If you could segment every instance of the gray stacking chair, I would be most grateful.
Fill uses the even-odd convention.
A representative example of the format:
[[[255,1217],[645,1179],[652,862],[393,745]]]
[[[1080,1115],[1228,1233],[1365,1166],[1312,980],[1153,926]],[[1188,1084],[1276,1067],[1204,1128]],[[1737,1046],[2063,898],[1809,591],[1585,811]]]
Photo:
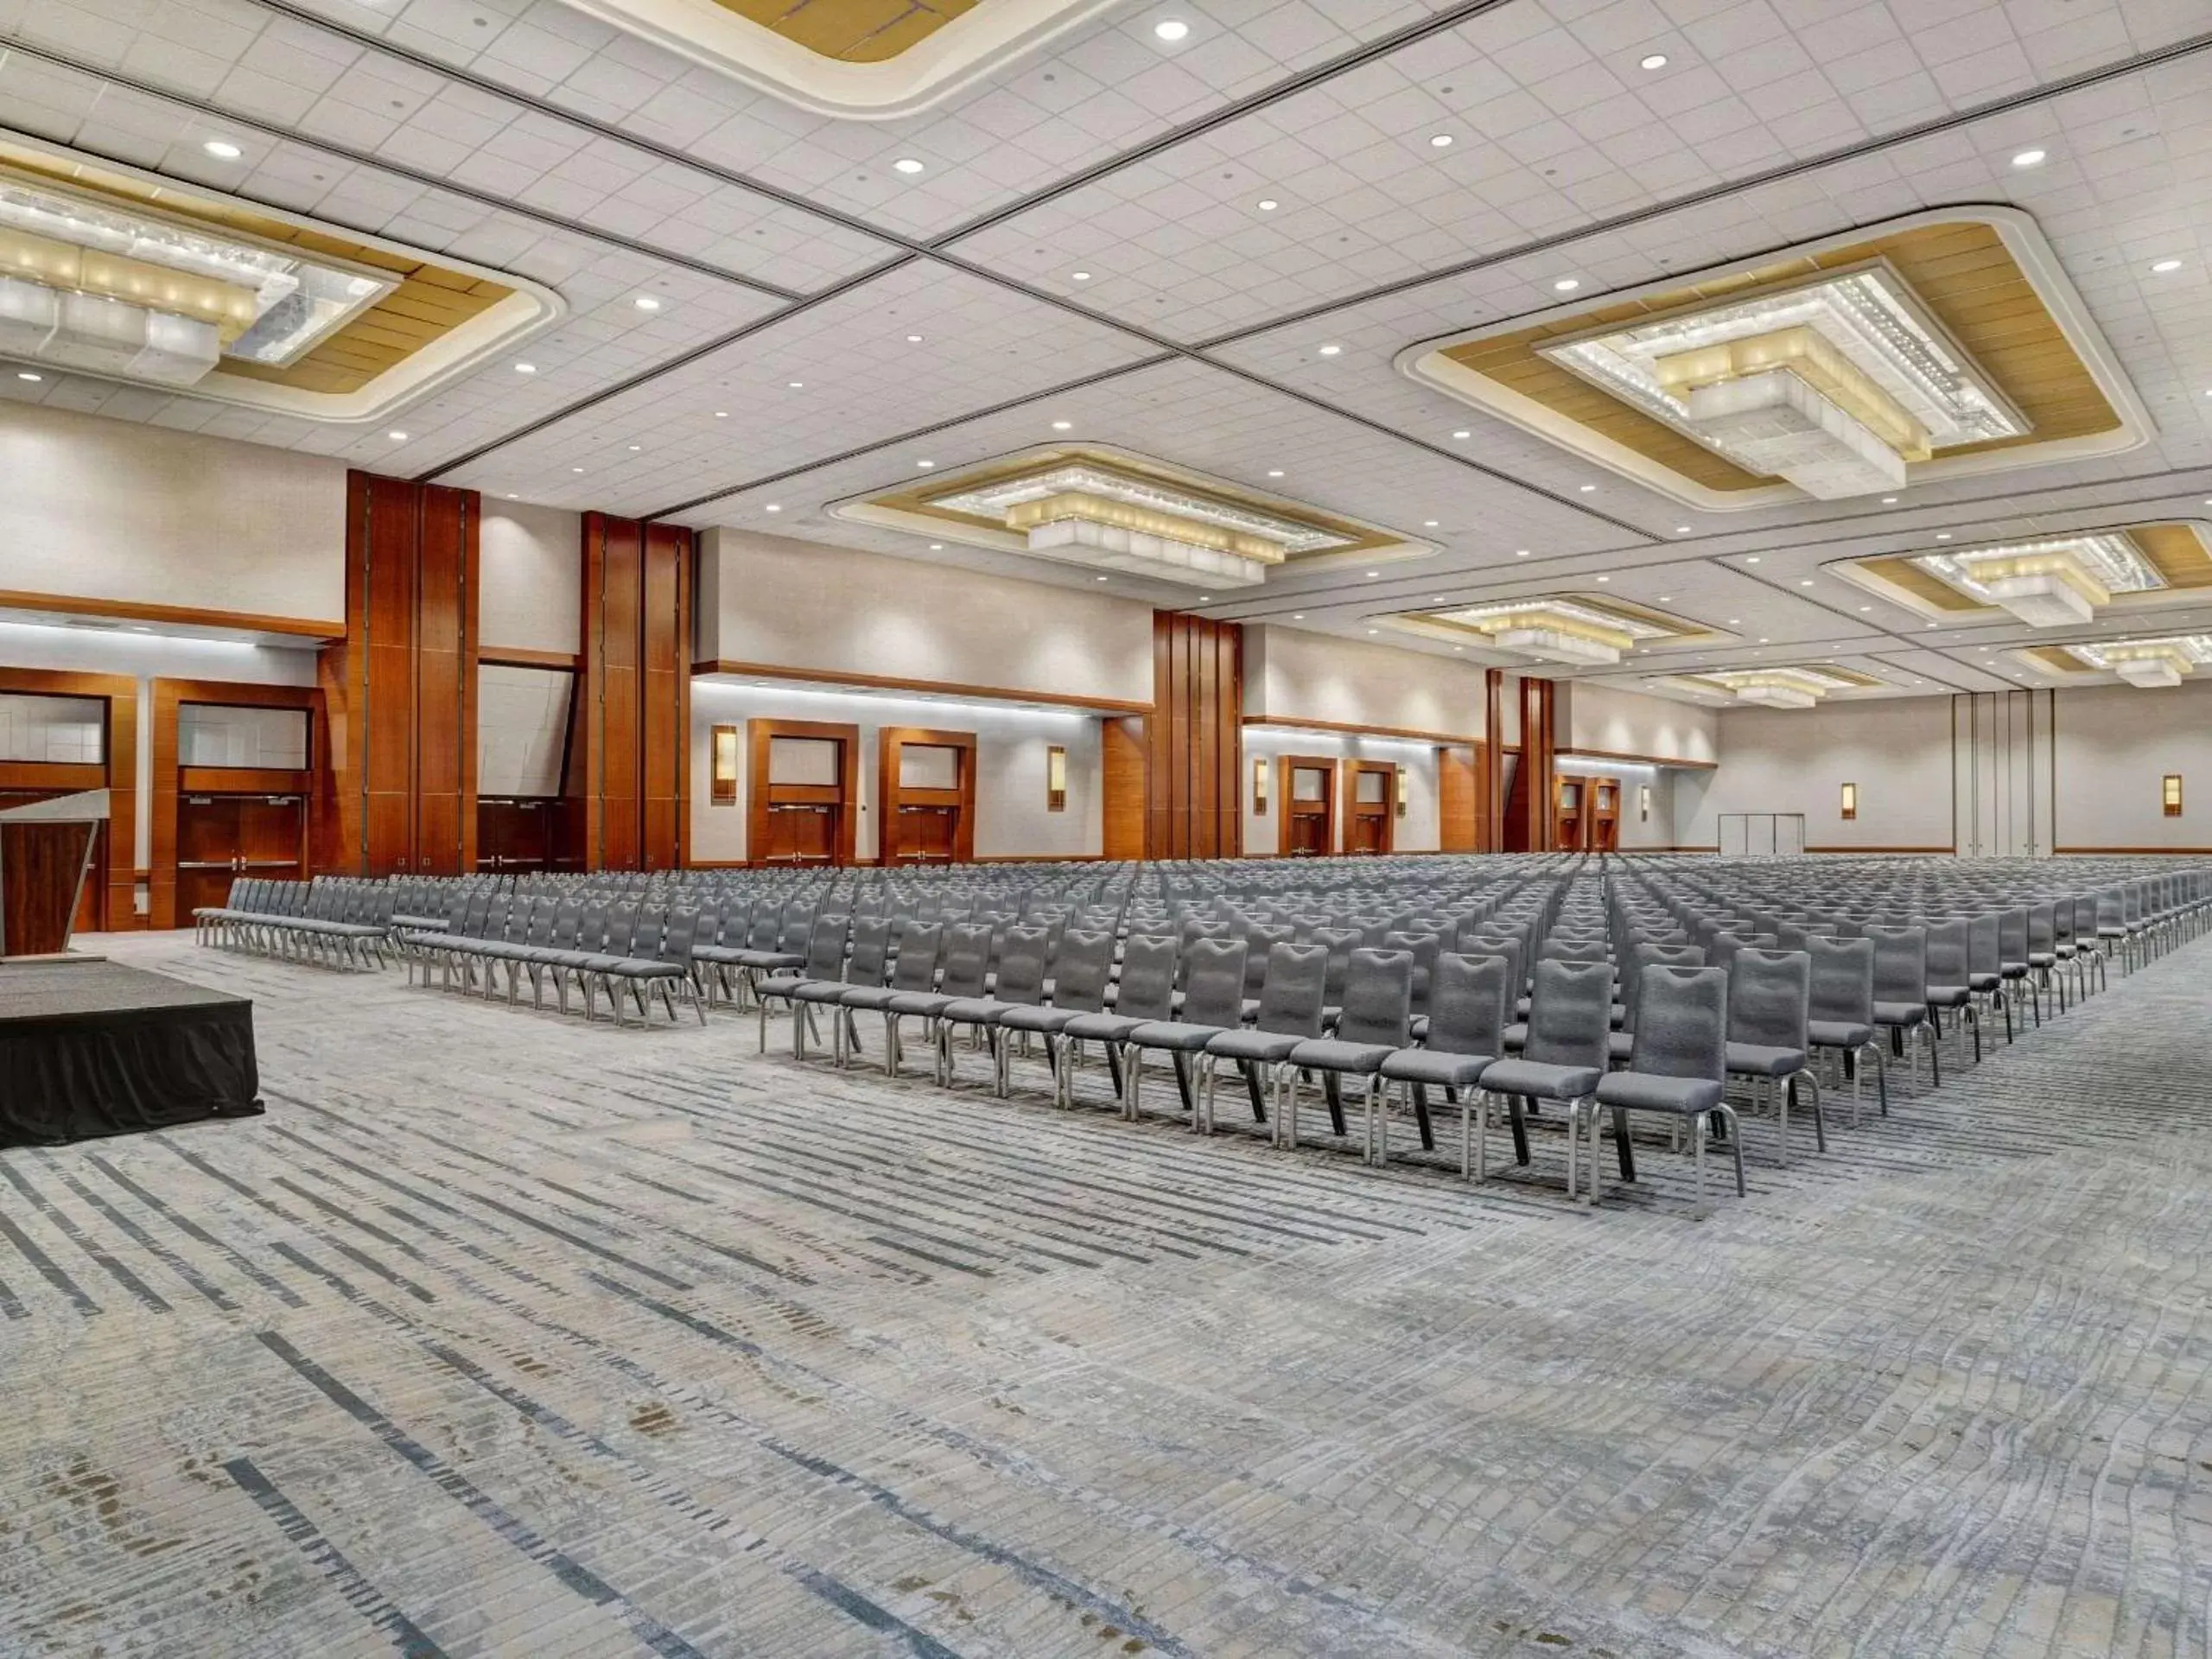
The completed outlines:
[[[898,948],[890,978],[882,985],[850,985],[841,993],[836,1001],[842,1016],[849,1020],[860,1010],[871,1010],[883,1014],[885,1024],[885,1067],[887,1075],[896,1076],[899,1070],[898,1015],[892,1011],[893,1002],[902,995],[934,995],[944,931],[943,924],[907,922],[900,925]]]
[[[945,1083],[946,1051],[938,1029],[938,1018],[944,1008],[957,1001],[983,997],[989,972],[995,929],[990,923],[972,922],[956,925],[944,933],[941,951],[941,969],[935,990],[925,992],[895,990],[884,1006],[892,1020],[887,1040],[896,1046],[899,1038],[899,1023],[910,1015],[922,1019],[934,1057],[933,1077],[941,1084]]]
[[[1799,1084],[1810,1088],[1817,1147],[1825,1152],[1824,1121],[1817,1079],[1810,1069],[1809,1021],[1811,963],[1809,954],[1740,949],[1729,975],[1726,1057],[1727,1073],[1751,1080],[1755,1093],[1773,1093],[1778,1108],[1780,1162],[1785,1166],[1789,1163],[1789,1112]]]
[[[774,974],[756,982],[753,989],[758,1012],[758,1052],[766,1053],[766,1038],[771,1002],[781,1001],[791,1010],[793,1020],[793,1055],[803,1058],[810,1011],[806,1003],[831,1001],[842,995],[850,918],[842,914],[827,914],[817,917],[810,926],[807,950],[797,970]],[[810,994],[802,998],[802,989]]]
[[[1171,1020],[1147,1022],[1129,1032],[1127,1040],[1131,1051],[1123,1114],[1134,1122],[1141,1114],[1144,1053],[1153,1049],[1169,1053],[1183,1109],[1195,1128],[1198,1113],[1192,1057],[1202,1054],[1213,1037],[1242,1028],[1246,943],[1241,937],[1198,937],[1187,943],[1183,951],[1184,993],[1179,1017]]]
[[[1887,1116],[1886,1054],[1879,1040],[1874,1016],[1874,941],[1863,938],[1844,939],[1815,937],[1807,943],[1810,970],[1808,1035],[1812,1049],[1840,1052],[1850,1065],[1853,1077],[1853,1127],[1857,1128],[1866,1060],[1871,1056],[1876,1070],[1881,1115]]]
[[[1074,929],[1063,932],[1052,958],[1050,1006],[1008,1006],[999,1018],[1001,1032],[1041,1035],[1053,1077],[1055,1104],[1068,1105],[1068,1084],[1071,1069],[1061,1046],[1061,1035],[1066,1026],[1082,1014],[1103,1012],[1112,969],[1116,938],[1110,929]]]
[[[1626,1063],[1632,1056],[1635,1027],[1645,967],[1656,964],[1681,967],[1704,967],[1706,952],[1698,945],[1640,943],[1632,948],[1626,982],[1622,988],[1624,1012],[1622,1028],[1608,1034],[1608,1059],[1616,1064]]]
[[[2008,1044],[2012,1039],[2010,999],[2002,974],[2001,919],[1997,912],[1985,912],[1967,918],[1967,955],[1968,984],[1980,1010],[2001,1007],[2005,1015]],[[1976,1060],[1980,1060],[1980,1014],[1975,1020]]]
[[[858,1035],[851,1008],[843,1001],[848,991],[855,987],[881,987],[888,959],[891,923],[883,918],[868,918],[854,921],[842,972],[835,976],[806,979],[790,988],[788,995],[795,1011],[792,1038],[794,1057],[803,1058],[813,1005],[830,1010],[834,1064],[842,1070],[847,1064],[849,1050],[858,1048]]]
[[[1125,943],[1114,1006],[1108,1011],[1079,1014],[1062,1027],[1062,1035],[1076,1043],[1095,1039],[1103,1046],[1117,1104],[1127,1093],[1121,1053],[1131,1033],[1146,1024],[1169,1020],[1173,1012],[1178,944],[1173,935],[1132,935]],[[1073,1051],[1063,1050],[1063,1067],[1071,1071],[1076,1058]],[[1066,1084],[1070,1105],[1073,1098],[1071,1081]]]
[[[1017,1007],[1034,1008],[1042,1006],[1050,961],[1051,929],[1041,926],[1009,927],[1000,942],[991,995],[982,998],[962,998],[947,1004],[938,1014],[937,1028],[944,1053],[943,1082],[949,1087],[957,1079],[952,1040],[956,1027],[969,1027],[982,1033],[993,1065],[994,1092],[1002,1099],[1008,1092],[1008,1047],[1001,1041],[1000,1022],[1010,1009]]]
[[[1727,1007],[1735,977],[1724,969],[1653,963],[1641,968],[1637,994],[1638,1038],[1629,1069],[1607,1073],[1596,1084],[1596,1103],[1612,1111],[1617,1141],[1628,1141],[1630,1112],[1661,1113],[1691,1125],[1697,1211],[1704,1214],[1704,1167],[1707,1118],[1718,1113],[1727,1125],[1739,1198],[1745,1194],[1741,1131],[1725,1098]],[[1596,1173],[1593,1147],[1592,1184],[1595,1198]]]
[[[1274,945],[1294,941],[1294,931],[1289,925],[1251,924],[1243,929],[1247,948],[1243,1014],[1248,1023],[1256,1017],[1264,995],[1264,985],[1270,966]]]
[[[2005,1003],[2008,1041],[2012,1029],[2011,986],[2024,985],[2030,992],[2031,1013],[2038,1028],[2042,1022],[2041,1001],[2031,976],[2029,944],[2029,912],[2024,907],[2015,906],[1999,912],[2000,974],[2007,988]]]
[[[1415,958],[1411,950],[1364,948],[1352,953],[1341,1012],[1332,1036],[1303,1042],[1289,1057],[1294,1073],[1284,1110],[1283,1127],[1287,1145],[1296,1147],[1300,1075],[1320,1072],[1325,1083],[1343,1075],[1366,1078],[1362,1156],[1371,1164],[1387,1160],[1387,1118],[1380,1109],[1382,1063],[1409,1044]],[[1424,1149],[1433,1150],[1433,1136],[1423,1097],[1416,1110]],[[1340,1103],[1332,1098],[1332,1112],[1338,1135],[1343,1133]]]
[[[1484,1072],[1479,1132],[1487,1139],[1491,1097],[1501,1094],[1508,1098],[1518,1162],[1529,1162],[1524,1104],[1530,1100],[1550,1099],[1565,1105],[1568,1117],[1567,1184],[1570,1197],[1580,1197],[1579,1155],[1582,1122],[1599,1077],[1606,1070],[1614,974],[1605,962],[1571,963],[1552,958],[1536,963],[1528,1032],[1521,1057],[1500,1060]],[[1624,1139],[1618,1146],[1624,1179],[1634,1179],[1632,1154]],[[1596,1154],[1593,1121],[1592,1160]]]
[[[1452,952],[1440,954],[1433,971],[1429,1015],[1421,1047],[1400,1049],[1385,1059],[1378,1071],[1386,1084],[1407,1085],[1420,1111],[1427,1088],[1440,1087],[1461,1111],[1461,1174],[1477,1179],[1472,1128],[1475,1098],[1484,1073],[1503,1052],[1503,1031],[1512,1001],[1510,965],[1504,957]]]
[[[1940,1052],[1929,1019],[1925,930],[1922,927],[1869,925],[1864,933],[1875,944],[1875,1023],[1910,1051],[1912,1077],[1916,1083],[1918,1071],[1917,1040],[1924,1037],[1929,1052],[1933,1082],[1941,1086]]]
[[[1327,949],[1316,944],[1296,944],[1284,938],[1271,944],[1253,1022],[1249,1027],[1220,1033],[1207,1042],[1200,1118],[1193,1128],[1210,1135],[1215,1128],[1214,1092],[1219,1063],[1225,1058],[1236,1065],[1244,1081],[1255,1120],[1280,1135],[1281,1096],[1286,1078],[1285,1064],[1300,1044],[1320,1035]],[[1262,1074],[1264,1070],[1273,1083],[1277,1109],[1272,1122],[1263,1103]]]
[[[1971,922],[1966,918],[1952,918],[1927,924],[1928,1014],[1938,1042],[1942,1035],[1942,1010],[1954,1008],[1972,1029],[1975,1061],[1980,1063],[1981,1049],[1979,1009],[1974,1006],[1970,969]]]

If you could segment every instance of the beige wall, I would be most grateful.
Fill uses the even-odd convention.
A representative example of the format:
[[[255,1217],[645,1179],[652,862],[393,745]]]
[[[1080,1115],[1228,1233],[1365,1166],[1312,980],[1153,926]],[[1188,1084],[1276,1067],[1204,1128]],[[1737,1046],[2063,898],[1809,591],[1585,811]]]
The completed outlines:
[[[334,460],[29,404],[0,402],[0,588],[338,622],[344,615],[345,466]]]
[[[1563,701],[1559,717],[1560,747],[1671,760],[1710,762],[1717,759],[1717,715],[1714,710],[1592,682],[1561,682],[1558,695]]]
[[[702,658],[1147,704],[1152,697],[1151,609],[1142,603],[816,543],[728,530],[712,530],[702,537],[698,653]]]
[[[1273,855],[1280,850],[1281,773],[1274,760],[1284,753],[1363,759],[1397,765],[1407,778],[1407,813],[1394,821],[1394,850],[1401,852],[1433,852],[1440,842],[1439,753],[1435,746],[1404,740],[1388,740],[1322,732],[1247,728],[1239,785],[1243,795],[1244,850],[1254,856]],[[1252,763],[1257,758],[1269,764],[1269,811],[1264,817],[1254,815],[1251,784]],[[1342,798],[1338,803],[1341,837]]]
[[[1279,626],[1253,625],[1244,632],[1244,714],[1289,721],[1318,721],[1374,731],[1395,728],[1477,737],[1484,734],[1484,671],[1441,657]],[[1517,696],[1516,682],[1508,678],[1508,701]],[[1515,716],[1508,715],[1509,741]]]
[[[1717,719],[1719,766],[1712,773],[1681,773],[1676,781],[1675,840],[1682,845],[1716,845],[1720,813],[1803,813],[1808,845],[1840,848],[1954,847],[1951,700],[1942,697],[1832,703],[1808,710],[1723,709]],[[1859,816],[1851,823],[1840,819],[1840,785],[1847,780],[1859,784]]]
[[[2059,848],[2212,849],[2212,682],[2190,681],[2171,690],[2144,690],[2118,685],[2057,692],[2054,737],[2056,841]],[[2183,815],[2171,819],[2162,815],[2159,786],[2163,774],[2177,772],[2183,777]]]
[[[582,520],[576,512],[524,504],[486,501],[483,505],[480,540],[480,639],[483,646],[574,652],[580,649]]]

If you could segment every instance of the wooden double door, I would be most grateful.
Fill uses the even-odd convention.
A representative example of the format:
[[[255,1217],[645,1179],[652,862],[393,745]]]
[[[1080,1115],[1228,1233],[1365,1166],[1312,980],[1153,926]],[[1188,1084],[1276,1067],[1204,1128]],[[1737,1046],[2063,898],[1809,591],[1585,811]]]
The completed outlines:
[[[842,805],[825,803],[787,802],[769,804],[765,810],[766,835],[761,856],[764,862],[772,865],[826,865],[836,861]]]
[[[938,804],[900,804],[893,816],[892,861],[900,865],[949,865],[956,861],[961,813],[960,807]]]
[[[177,805],[176,905],[178,916],[188,918],[195,907],[224,904],[233,880],[251,875],[289,880],[300,879],[306,870],[308,803],[303,794],[181,794]]]

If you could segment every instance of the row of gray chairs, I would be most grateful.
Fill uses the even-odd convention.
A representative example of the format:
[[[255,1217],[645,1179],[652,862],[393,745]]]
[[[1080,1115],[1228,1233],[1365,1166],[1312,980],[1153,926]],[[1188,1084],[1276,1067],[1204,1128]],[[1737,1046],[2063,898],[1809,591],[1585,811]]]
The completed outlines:
[[[195,907],[193,917],[196,944],[276,956],[327,966],[353,968],[388,965],[386,942],[391,918],[392,893],[385,883],[318,876],[308,882],[244,877],[233,882],[223,906]]]
[[[618,1026],[626,1022],[625,998],[645,1020],[656,998],[673,1023],[678,1000],[687,1001],[704,1024],[704,1004],[690,965],[697,913],[684,909],[663,912],[549,895],[524,897],[477,892],[462,898],[441,928],[401,931],[411,985],[419,965],[426,986],[435,968],[442,988],[493,997],[504,974],[506,1001],[515,1003],[525,976],[531,988],[533,1007],[541,1007],[549,982],[564,1014],[572,982],[582,997],[585,1019],[592,1018],[602,994]]]

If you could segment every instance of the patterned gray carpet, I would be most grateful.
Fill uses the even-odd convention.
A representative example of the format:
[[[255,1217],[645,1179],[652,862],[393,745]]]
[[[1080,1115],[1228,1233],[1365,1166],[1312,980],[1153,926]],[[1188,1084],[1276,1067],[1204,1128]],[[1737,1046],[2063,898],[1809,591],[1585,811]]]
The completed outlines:
[[[2204,1654],[2212,1611],[2211,944],[2194,945],[1854,1131],[1833,1113],[1828,1154],[1777,1168],[1773,1125],[1751,1124],[1752,1197],[1692,1220],[1683,1160],[1644,1147],[1642,1185],[1587,1212],[1565,1202],[1557,1135],[1540,1134],[1531,1169],[1474,1191],[1442,1174],[1050,1109],[1031,1065],[1014,1102],[754,1055],[750,1020],[626,1032],[138,936],[114,954],[257,999],[268,1117],[0,1158],[0,1652],[8,1655],[1419,1655]]]

